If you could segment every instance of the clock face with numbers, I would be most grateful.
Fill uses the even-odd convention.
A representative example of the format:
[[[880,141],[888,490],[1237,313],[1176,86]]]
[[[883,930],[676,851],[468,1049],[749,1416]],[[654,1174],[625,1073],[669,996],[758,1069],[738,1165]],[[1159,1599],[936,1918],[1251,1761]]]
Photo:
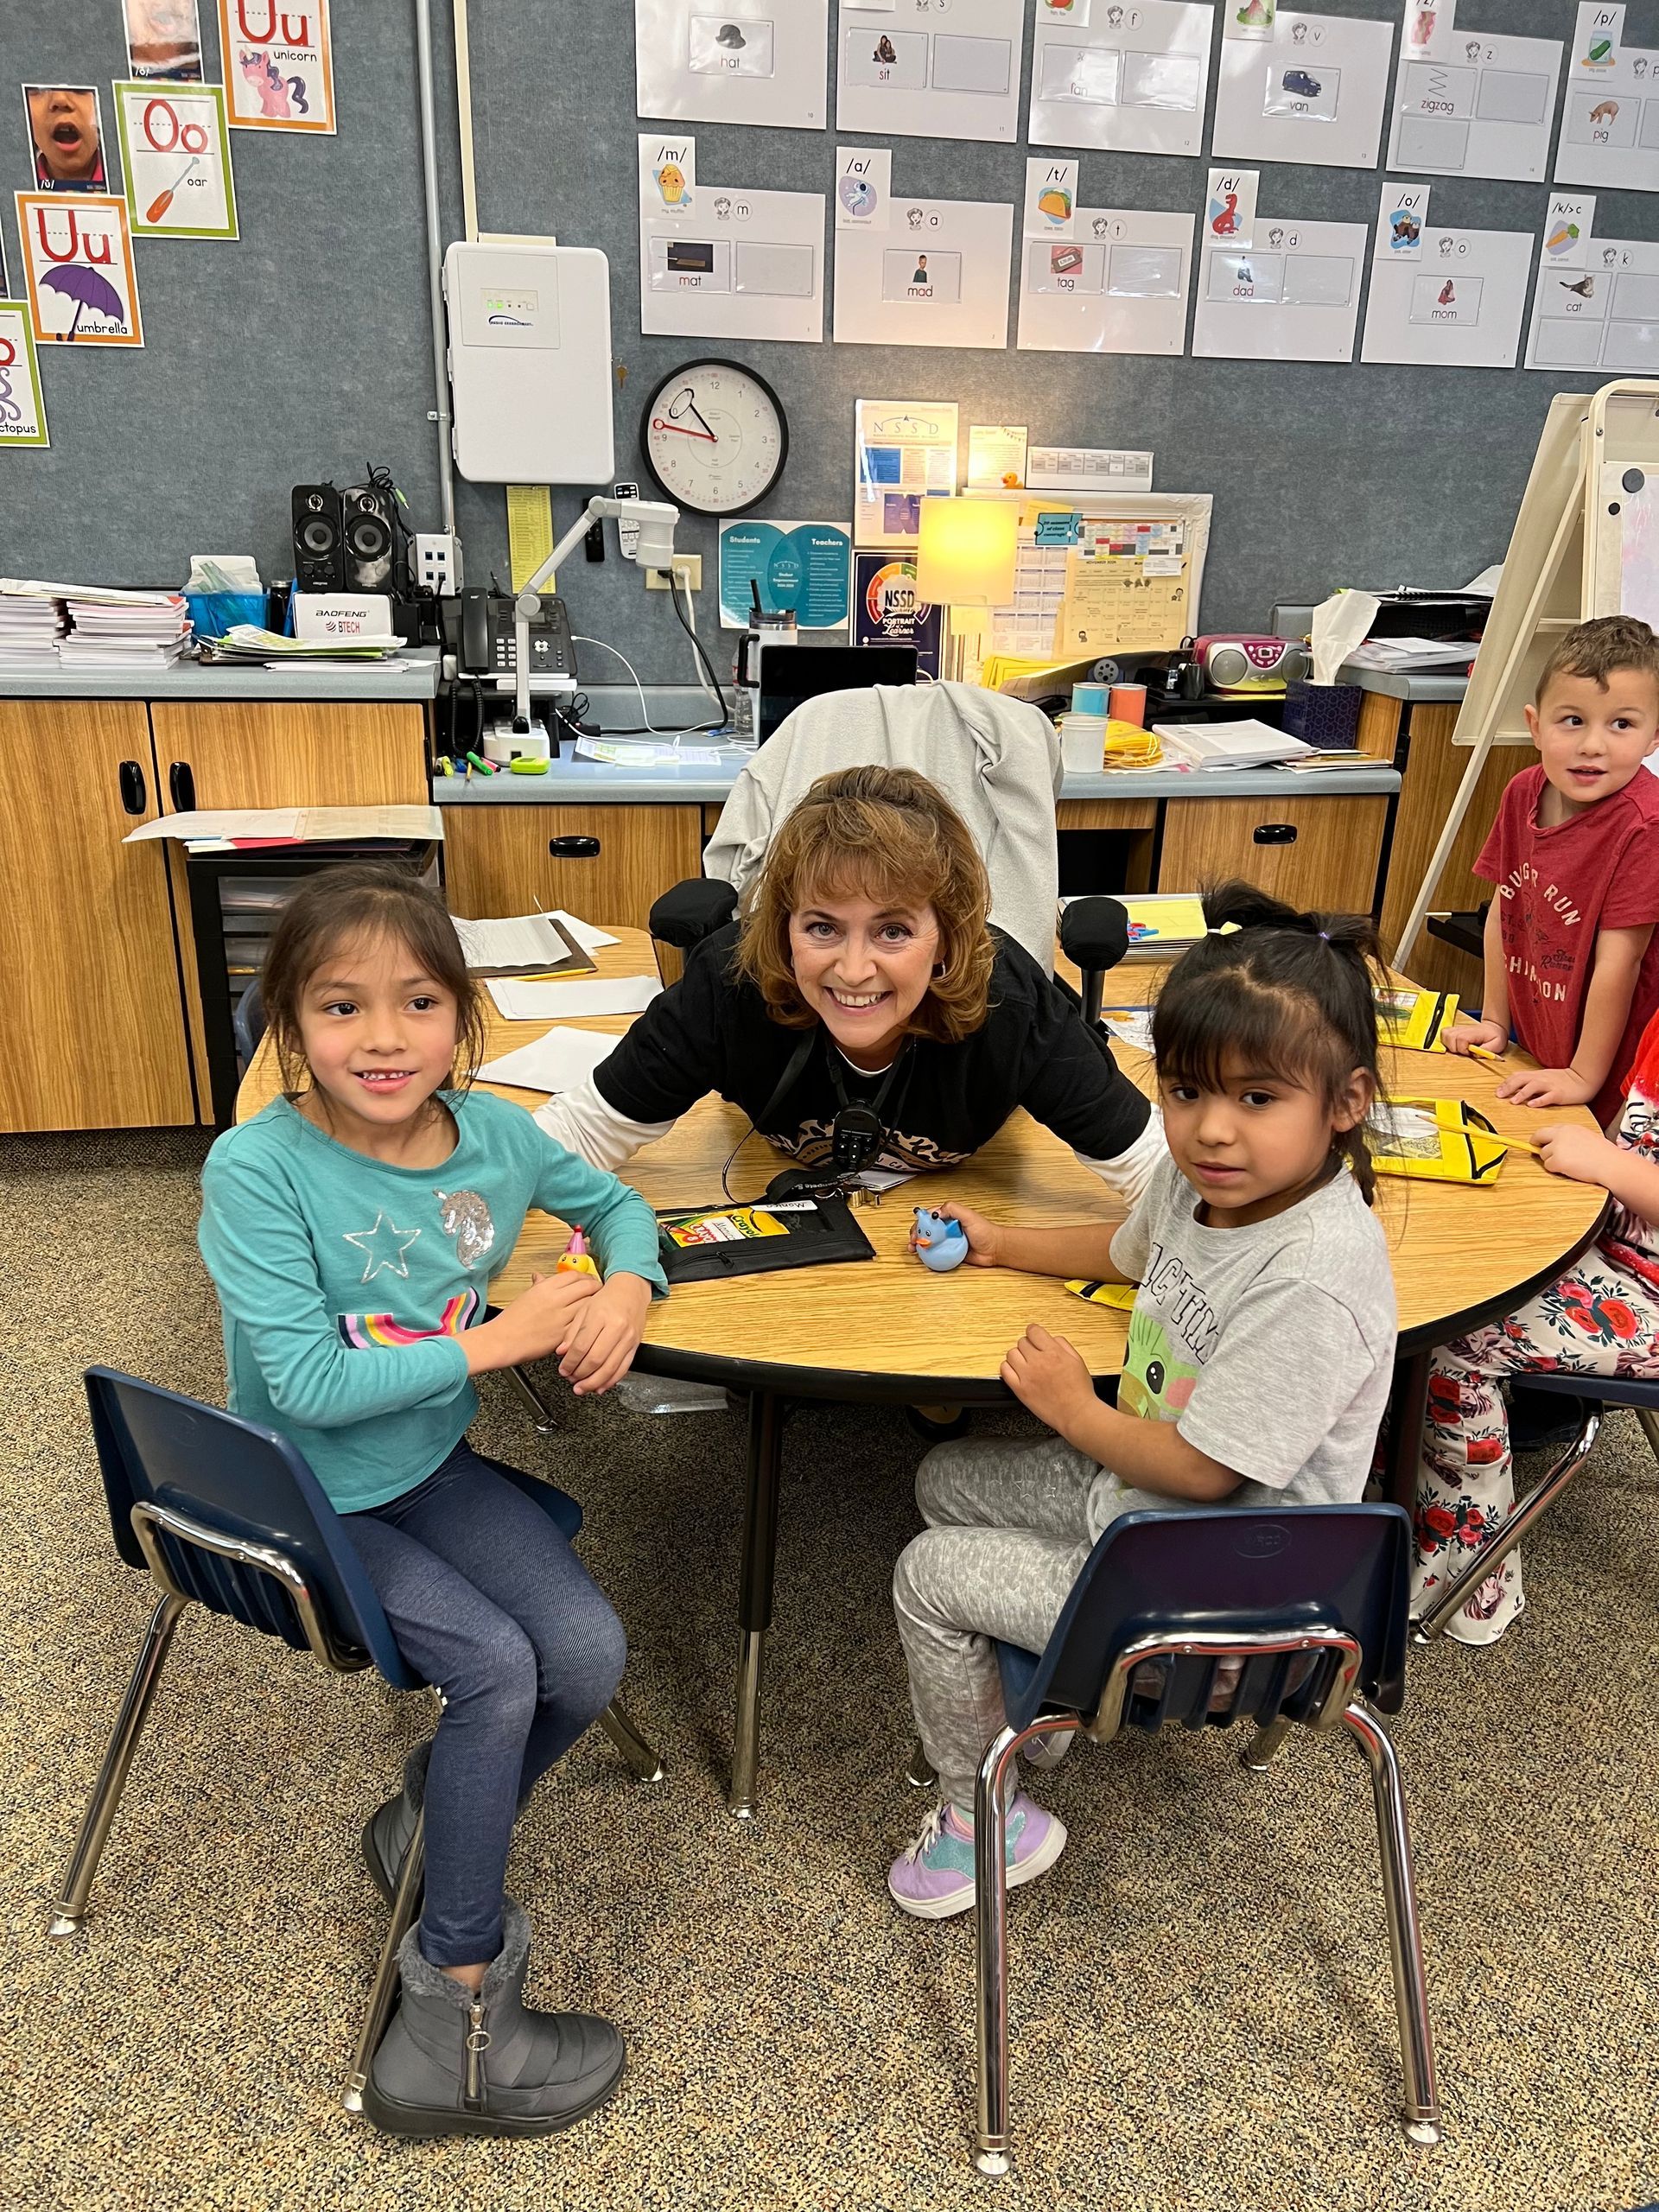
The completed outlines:
[[[648,471],[664,496],[677,505],[698,513],[725,516],[743,512],[765,499],[783,471],[788,450],[788,426],[781,404],[766,382],[749,368],[722,359],[702,359],[688,364],[663,379],[646,404],[641,424],[640,444]]]

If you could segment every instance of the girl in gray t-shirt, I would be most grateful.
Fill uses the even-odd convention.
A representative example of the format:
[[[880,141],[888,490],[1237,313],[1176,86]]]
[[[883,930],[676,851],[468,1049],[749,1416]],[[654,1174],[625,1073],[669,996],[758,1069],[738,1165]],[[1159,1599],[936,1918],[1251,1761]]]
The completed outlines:
[[[1154,1047],[1169,1154],[1126,1222],[1023,1230],[947,1205],[969,1233],[971,1264],[1138,1285],[1116,1408],[1100,1401],[1083,1355],[1035,1323],[1007,1354],[1002,1380],[1055,1433],[1026,1446],[988,1439],[940,1445],[921,1463],[916,1491],[926,1526],[897,1562],[893,1598],[918,1732],[940,1781],[940,1805],[888,1874],[894,1901],[914,1916],[943,1918],[973,1904],[973,1789],[981,1757],[1006,1722],[994,1641],[1041,1651],[1096,1539],[1116,1516],[1138,1509],[1357,1502],[1364,1486],[1391,1377],[1396,1313],[1385,1236],[1374,1217],[1365,1121],[1379,1087],[1370,924],[1357,918],[1301,915],[1243,884],[1206,897],[1211,931],[1170,973],[1154,1012]],[[1064,1827],[1020,1791],[1008,1816],[1008,1884],[1044,1872],[1065,1847]]]

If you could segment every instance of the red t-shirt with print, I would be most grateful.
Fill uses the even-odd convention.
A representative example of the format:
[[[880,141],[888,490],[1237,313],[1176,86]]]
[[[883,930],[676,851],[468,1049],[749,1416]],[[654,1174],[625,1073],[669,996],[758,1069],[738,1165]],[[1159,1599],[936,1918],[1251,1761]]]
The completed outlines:
[[[1497,887],[1512,1027],[1522,1045],[1543,1066],[1566,1068],[1577,1049],[1599,931],[1659,923],[1659,780],[1644,766],[1616,795],[1583,809],[1554,827],[1540,827],[1536,814],[1548,783],[1542,766],[1534,766],[1511,779],[1473,872]],[[1604,1127],[1621,1107],[1624,1078],[1649,1020],[1659,1011],[1659,931],[1656,931],[1641,963],[1627,1026],[1592,1111]]]

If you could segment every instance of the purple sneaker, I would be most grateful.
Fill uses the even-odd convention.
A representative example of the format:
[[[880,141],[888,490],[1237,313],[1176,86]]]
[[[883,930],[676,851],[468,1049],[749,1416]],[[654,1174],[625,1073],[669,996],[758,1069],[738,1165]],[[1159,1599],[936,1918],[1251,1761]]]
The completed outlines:
[[[920,1834],[891,1866],[887,1885],[895,1902],[908,1914],[927,1919],[942,1919],[970,1910],[975,1904],[974,1827],[961,1818],[954,1805],[941,1804],[934,1809]],[[1007,1885],[1010,1889],[1033,1879],[1053,1865],[1065,1847],[1068,1834],[1061,1822],[1020,1791],[1010,1803],[1007,1825]]]

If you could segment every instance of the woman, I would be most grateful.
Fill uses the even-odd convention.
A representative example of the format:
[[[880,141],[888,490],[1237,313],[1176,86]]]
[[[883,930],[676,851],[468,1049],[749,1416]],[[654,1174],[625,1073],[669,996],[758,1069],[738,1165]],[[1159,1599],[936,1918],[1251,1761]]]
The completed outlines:
[[[740,1107],[769,1142],[810,1168],[832,1158],[836,1118],[850,1108],[868,1108],[880,1130],[869,1166],[901,1175],[949,1167],[972,1155],[1020,1105],[1058,1135],[1128,1204],[1165,1153],[1158,1116],[1114,1064],[1105,1040],[1020,946],[987,923],[990,889],[982,861],[963,820],[934,785],[914,771],[867,766],[822,777],[778,830],[739,920],[697,946],[681,980],[655,1000],[588,1081],[552,1100],[536,1117],[559,1142],[599,1166],[616,1167],[712,1090]]]

